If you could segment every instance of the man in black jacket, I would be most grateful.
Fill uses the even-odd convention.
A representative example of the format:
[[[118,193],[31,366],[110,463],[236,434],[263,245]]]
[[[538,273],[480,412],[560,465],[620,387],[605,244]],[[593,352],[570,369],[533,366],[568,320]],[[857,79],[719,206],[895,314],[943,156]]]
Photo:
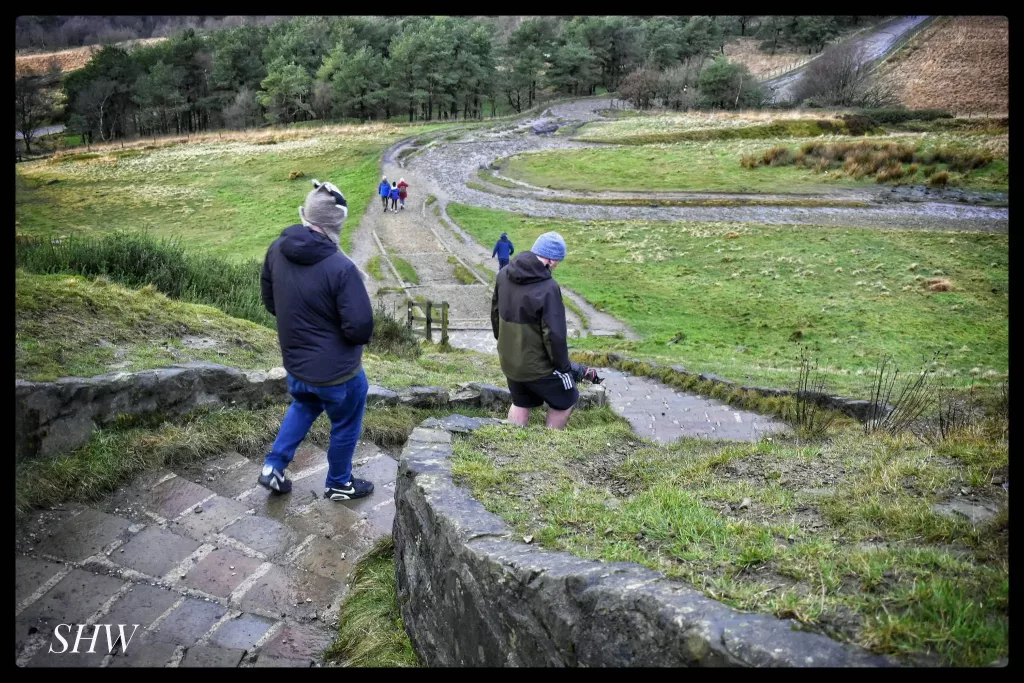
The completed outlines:
[[[257,482],[275,493],[288,493],[293,486],[284,473],[300,444],[319,415],[326,410],[332,424],[328,458],[325,499],[346,500],[368,496],[373,490],[372,483],[351,477],[352,458],[361,429],[368,384],[361,366],[362,347],[371,340],[374,324],[371,304],[357,267],[338,248],[340,230],[348,213],[346,199],[332,184],[314,182],[314,188],[299,211],[302,224],[288,227],[267,251],[261,278],[262,299],[267,310],[277,318],[278,335],[290,394],[294,398]]]
[[[551,273],[566,256],[565,240],[557,233],[551,232],[539,236],[531,250],[518,255],[498,273],[491,308],[492,327],[496,339],[501,367],[506,376],[513,403],[508,418],[513,424],[526,425],[532,409],[546,403],[549,407],[546,423],[549,428],[564,429],[579,396],[568,353],[566,316],[560,288]]]

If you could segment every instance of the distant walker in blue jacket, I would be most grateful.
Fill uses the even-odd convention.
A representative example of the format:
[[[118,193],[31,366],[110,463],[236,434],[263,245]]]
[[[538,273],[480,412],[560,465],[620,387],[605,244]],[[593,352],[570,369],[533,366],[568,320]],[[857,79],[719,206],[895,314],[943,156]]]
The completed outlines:
[[[400,191],[397,186],[397,182],[392,182],[388,195],[391,200],[391,207],[392,211],[398,211],[398,202],[400,195]]]
[[[391,185],[388,182],[386,176],[384,176],[378,188],[378,193],[382,200],[382,203],[385,213],[388,208],[388,203],[390,196]]]
[[[499,264],[499,271],[508,265],[511,255],[514,254],[514,245],[508,238],[506,233],[502,233],[499,239],[495,244],[492,254],[492,258],[497,256]]]

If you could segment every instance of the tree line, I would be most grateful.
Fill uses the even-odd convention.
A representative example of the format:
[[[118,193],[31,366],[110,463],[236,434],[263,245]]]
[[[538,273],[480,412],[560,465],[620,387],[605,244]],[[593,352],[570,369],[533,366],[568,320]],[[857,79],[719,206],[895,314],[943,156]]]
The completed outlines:
[[[737,66],[712,58],[723,53],[726,40],[734,36],[759,36],[765,49],[820,49],[841,30],[864,21],[865,17],[674,16],[670,17],[347,17],[303,16],[277,20],[255,17],[210,29],[189,26],[160,43],[128,49],[113,44],[102,47],[85,67],[63,77],[64,116],[70,129],[93,141],[171,133],[182,134],[223,127],[238,128],[313,120],[456,120],[495,116],[498,110],[521,112],[534,106],[543,95],[583,96],[656,80],[658,96],[665,94],[677,106],[752,106],[757,98],[754,79]]]

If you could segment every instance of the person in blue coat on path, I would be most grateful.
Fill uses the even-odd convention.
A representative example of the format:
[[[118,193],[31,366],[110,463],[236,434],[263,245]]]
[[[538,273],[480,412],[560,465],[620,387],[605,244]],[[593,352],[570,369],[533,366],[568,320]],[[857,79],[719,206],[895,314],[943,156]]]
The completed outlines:
[[[492,252],[492,258],[497,256],[499,264],[499,271],[508,265],[511,255],[515,252],[513,243],[508,239],[507,234],[503,232],[496,243]]]
[[[393,182],[389,191],[389,196],[391,200],[391,207],[392,211],[398,211],[398,205],[397,207],[400,192],[397,186],[397,182]]]
[[[386,176],[384,176],[378,188],[378,192],[382,200],[383,207],[385,212],[387,211],[390,194],[391,186],[388,182]]]

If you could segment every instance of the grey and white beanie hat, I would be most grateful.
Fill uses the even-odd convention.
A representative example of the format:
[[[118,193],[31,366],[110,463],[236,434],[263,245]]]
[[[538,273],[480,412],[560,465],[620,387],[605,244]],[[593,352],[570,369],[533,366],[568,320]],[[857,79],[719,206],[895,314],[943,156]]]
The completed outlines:
[[[304,205],[298,209],[303,225],[312,225],[323,229],[337,244],[340,238],[340,231],[348,215],[347,202],[343,194],[330,182],[321,183],[314,178],[313,183],[314,189],[307,196]]]
[[[329,182],[322,182],[312,179],[314,190],[307,195],[305,204],[298,209],[302,224],[307,227],[315,226],[323,230],[339,249],[344,254],[340,247],[340,232],[348,214],[347,201],[338,188]],[[359,269],[361,277],[365,280],[369,278],[368,274]]]

